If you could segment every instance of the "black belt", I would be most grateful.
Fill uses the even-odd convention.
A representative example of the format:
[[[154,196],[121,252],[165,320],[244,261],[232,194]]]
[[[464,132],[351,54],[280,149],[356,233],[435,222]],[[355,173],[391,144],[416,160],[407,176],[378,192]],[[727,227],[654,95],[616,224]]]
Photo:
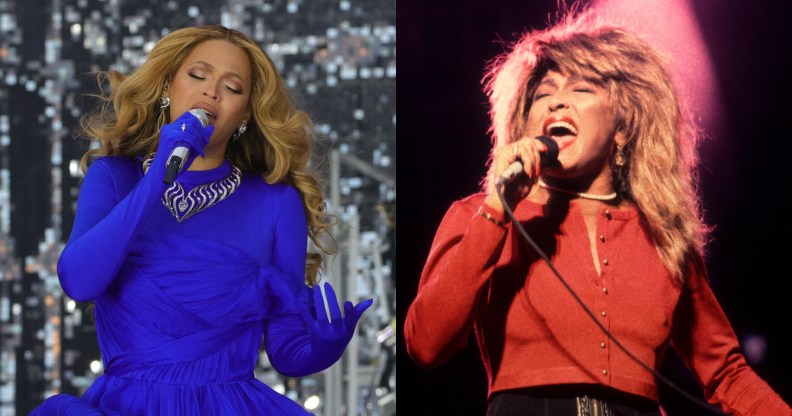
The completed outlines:
[[[575,392],[565,391],[560,393],[555,389],[548,390],[540,388],[500,392],[495,394],[491,399],[487,411],[487,416],[623,416],[660,416],[659,406],[651,400],[632,395],[620,394],[591,394],[585,389]]]
[[[577,416],[614,416],[614,413],[609,405],[607,401],[602,400],[585,395],[576,397],[577,411]]]

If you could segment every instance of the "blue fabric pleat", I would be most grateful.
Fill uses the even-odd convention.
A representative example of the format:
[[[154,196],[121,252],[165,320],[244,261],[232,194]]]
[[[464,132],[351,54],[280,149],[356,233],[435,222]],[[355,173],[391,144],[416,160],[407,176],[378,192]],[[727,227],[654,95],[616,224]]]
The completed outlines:
[[[256,175],[247,175],[235,195],[179,224],[159,200],[162,191],[156,182],[143,177],[138,162],[116,157],[99,158],[88,171],[81,193],[73,232],[59,262],[59,276],[67,295],[95,301],[95,325],[105,371],[80,398],[60,393],[45,400],[31,415],[160,415],[164,416],[233,415],[309,415],[300,405],[256,379],[254,372],[269,323],[280,321],[297,323],[267,340],[274,345],[291,345],[302,351],[312,339],[299,318],[311,290],[304,285],[305,252],[307,232],[301,198],[294,188],[283,184],[269,185]],[[185,172],[179,180],[190,186],[223,177],[230,168],[227,163],[214,171]],[[319,354],[307,354],[303,359],[320,363],[305,367],[324,369],[334,362]],[[294,356],[286,352],[281,360]]]

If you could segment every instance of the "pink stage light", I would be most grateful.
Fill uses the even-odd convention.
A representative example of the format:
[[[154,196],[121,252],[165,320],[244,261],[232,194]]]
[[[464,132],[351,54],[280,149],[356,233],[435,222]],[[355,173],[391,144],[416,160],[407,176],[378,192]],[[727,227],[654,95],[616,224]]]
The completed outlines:
[[[595,0],[589,5],[608,21],[634,31],[665,53],[670,60],[671,71],[678,93],[688,104],[688,109],[698,120],[700,127],[704,128],[708,134],[717,136],[722,112],[717,81],[713,65],[694,12],[688,0]]]

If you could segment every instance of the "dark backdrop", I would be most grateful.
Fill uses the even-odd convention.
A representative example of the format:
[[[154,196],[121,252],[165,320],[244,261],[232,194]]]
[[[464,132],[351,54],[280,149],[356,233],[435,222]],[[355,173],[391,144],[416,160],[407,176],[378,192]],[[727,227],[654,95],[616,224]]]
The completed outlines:
[[[528,28],[542,28],[556,8],[556,0],[512,1],[435,1],[403,0],[397,1],[398,65],[397,97],[400,210],[398,214],[400,235],[398,282],[399,341],[398,360],[399,409],[403,415],[483,415],[485,410],[486,379],[474,340],[453,361],[429,372],[416,367],[406,354],[402,335],[404,315],[416,292],[419,276],[438,223],[451,202],[478,190],[489,148],[487,106],[480,82],[486,60],[503,50],[496,39],[515,40],[513,34]],[[741,339],[757,334],[766,338],[768,347],[764,360],[752,365],[788,402],[792,404],[791,356],[792,342],[783,338],[792,325],[789,291],[792,274],[788,269],[790,224],[786,196],[790,190],[789,98],[792,94],[789,56],[792,25],[787,22],[789,7],[775,1],[725,2],[718,0],[696,0],[694,7],[714,63],[723,112],[718,136],[702,144],[702,187],[708,222],[717,227],[708,250],[708,263],[713,287]],[[662,372],[697,396],[701,391],[671,350]],[[670,415],[702,415],[706,412],[662,387],[663,402]]]

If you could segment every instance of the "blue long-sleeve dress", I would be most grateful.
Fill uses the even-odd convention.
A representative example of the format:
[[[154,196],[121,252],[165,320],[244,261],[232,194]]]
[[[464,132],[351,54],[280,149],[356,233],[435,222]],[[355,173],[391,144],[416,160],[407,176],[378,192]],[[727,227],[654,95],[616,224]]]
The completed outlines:
[[[96,330],[105,370],[81,398],[65,395],[53,396],[31,414],[185,415],[308,415],[302,407],[253,377],[262,339],[273,368],[289,376],[303,376],[325,369],[339,358],[347,344],[337,345],[334,352],[318,351],[301,317],[301,308],[308,308],[308,288],[304,283],[307,230],[305,213],[298,191],[286,184],[268,185],[259,174],[245,173],[238,188],[231,196],[179,223],[162,202],[164,163],[157,157],[148,173],[144,173],[140,158],[109,156],[97,159],[88,170],[81,188],[74,228],[58,263],[59,276],[65,293],[80,301],[95,300]],[[185,171],[177,179],[185,190],[226,177],[233,170],[229,162],[208,171]]]

